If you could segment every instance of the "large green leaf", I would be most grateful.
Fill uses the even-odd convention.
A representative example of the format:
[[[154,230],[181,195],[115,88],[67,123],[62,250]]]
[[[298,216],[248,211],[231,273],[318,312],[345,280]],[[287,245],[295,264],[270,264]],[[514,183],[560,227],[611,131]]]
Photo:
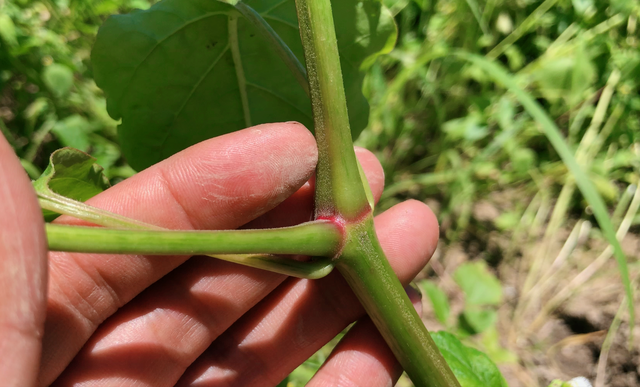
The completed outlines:
[[[462,387],[507,387],[507,384],[496,365],[483,353],[475,349],[465,346],[453,335],[447,332],[441,331],[430,334]]]
[[[79,150],[70,148],[63,148],[52,153],[48,167],[40,177],[33,183],[36,191],[41,198],[55,198],[59,196],[83,202],[110,187],[108,179],[103,175],[101,167],[95,163],[95,158]],[[52,220],[59,214],[43,209],[43,214],[48,222]]]
[[[311,105],[308,96],[273,48],[232,5],[214,0],[163,0],[148,10],[110,17],[100,29],[92,54],[96,82],[106,93],[109,114],[115,119],[123,119],[118,131],[123,151],[132,166],[139,170],[202,140],[261,123],[297,120],[312,129]],[[391,49],[395,41],[396,29],[393,19],[379,0],[343,0],[334,2],[333,7],[352,130],[355,137],[367,125],[368,105],[361,92],[364,75],[361,70],[369,65],[376,56]],[[298,29],[294,0],[247,0],[246,4],[254,8],[273,28],[299,60],[303,62],[303,52]]]

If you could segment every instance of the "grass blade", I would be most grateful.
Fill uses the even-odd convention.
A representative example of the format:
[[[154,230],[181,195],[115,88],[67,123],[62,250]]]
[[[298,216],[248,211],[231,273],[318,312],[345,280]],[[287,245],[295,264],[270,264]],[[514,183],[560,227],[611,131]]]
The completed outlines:
[[[542,108],[526,91],[519,87],[515,79],[501,66],[480,56],[459,52],[457,56],[472,63],[482,69],[497,82],[501,84],[514,94],[527,112],[537,121],[545,135],[569,170],[582,194],[591,207],[594,215],[604,235],[613,248],[625,289],[630,317],[630,327],[635,326],[635,314],[633,302],[633,294],[626,257],[616,236],[615,230],[607,211],[604,201],[587,175],[578,163],[555,123]]]

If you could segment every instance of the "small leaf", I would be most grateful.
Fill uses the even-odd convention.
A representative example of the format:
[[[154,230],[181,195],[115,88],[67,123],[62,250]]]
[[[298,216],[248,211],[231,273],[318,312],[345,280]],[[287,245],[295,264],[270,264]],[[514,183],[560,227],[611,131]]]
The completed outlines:
[[[541,66],[534,74],[540,87],[540,90],[544,97],[553,102],[561,98],[566,100],[569,106],[574,106],[578,103],[584,100],[585,96],[596,79],[597,75],[596,69],[583,46],[579,46],[572,55],[552,58],[542,62]]]
[[[453,372],[460,383],[461,387],[508,387],[506,382],[496,365],[483,353],[475,349],[464,346],[455,336],[447,332],[442,331],[430,334]]]
[[[54,63],[46,67],[43,71],[42,77],[45,84],[54,94],[60,97],[65,96],[69,91],[73,83],[73,72],[67,67],[63,65]]]
[[[61,143],[66,147],[74,148],[85,152],[90,148],[89,134],[95,127],[83,117],[78,115],[72,115],[57,123],[53,126],[52,131]]]
[[[499,217],[495,219],[494,223],[497,228],[503,231],[510,230],[514,230],[518,225],[521,219],[521,214],[514,212],[503,212]]]
[[[495,310],[486,309],[472,306],[465,308],[461,316],[465,324],[472,329],[472,334],[476,334],[481,333],[491,327],[496,323],[497,319],[497,314]]]
[[[108,179],[103,175],[101,167],[95,163],[95,159],[89,155],[76,149],[68,148],[63,148],[54,152],[50,157],[49,165],[42,175],[33,183],[35,189],[39,196],[43,196],[60,195],[78,201],[83,202],[110,187]],[[47,210],[42,210],[47,222],[54,219],[59,215]]]
[[[480,117],[472,114],[466,117],[451,120],[443,124],[443,131],[454,140],[464,140],[470,142],[474,142],[487,136],[489,132],[487,126],[480,122]]]
[[[590,9],[594,9],[595,7],[594,0],[572,0],[572,4],[577,14],[583,15],[587,13]]]
[[[426,293],[432,304],[436,317],[441,323],[446,325],[450,312],[450,306],[446,294],[433,282],[428,280],[424,280],[419,283],[420,286],[424,291]]]
[[[494,326],[484,331],[480,339],[483,350],[494,362],[501,364],[508,363],[518,363],[518,356],[514,353],[503,347],[500,343],[500,339],[501,335],[498,331],[495,326]]]
[[[501,303],[502,299],[502,287],[499,281],[488,269],[485,261],[477,261],[479,262],[466,263],[457,268],[453,275],[456,282],[462,289],[465,294],[465,300],[468,305],[496,305]]]

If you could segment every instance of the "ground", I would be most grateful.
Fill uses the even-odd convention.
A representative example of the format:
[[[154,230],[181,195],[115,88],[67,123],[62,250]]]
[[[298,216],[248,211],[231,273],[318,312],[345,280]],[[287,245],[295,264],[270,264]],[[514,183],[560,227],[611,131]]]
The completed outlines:
[[[510,387],[546,386],[554,379],[568,380],[583,375],[595,386],[624,387],[640,386],[640,325],[636,323],[631,341],[627,311],[622,307],[621,320],[607,355],[606,367],[598,364],[607,333],[623,300],[624,290],[614,257],[603,260],[604,264],[592,271],[593,275],[587,279],[583,270],[595,261],[607,247],[593,227],[580,226],[588,231],[576,234],[574,249],[561,252],[573,229],[581,220],[577,219],[567,220],[566,224],[549,238],[543,239],[542,232],[515,240],[512,233],[498,231],[492,223],[503,212],[504,194],[496,194],[492,201],[482,201],[476,204],[474,210],[475,227],[454,243],[448,243],[444,237],[430,264],[418,277],[436,281],[447,294],[451,304],[451,315],[458,315],[464,309],[464,295],[452,279],[452,274],[459,265],[465,262],[485,259],[503,285],[504,303],[499,307],[496,327],[500,345],[516,356],[515,362],[499,364]],[[640,237],[637,229],[632,228],[621,243],[630,262],[631,278],[637,277],[638,267],[635,263],[640,257]],[[539,313],[566,286],[582,277],[585,283],[569,293],[569,297],[547,313]],[[444,329],[436,320],[429,297],[423,297],[423,319],[430,330]],[[547,269],[542,266],[539,277],[526,287],[525,281],[536,259],[544,259]],[[483,340],[471,338],[469,342],[491,354]],[[431,206],[438,212],[438,203],[430,202]],[[636,310],[640,310],[640,303],[636,302]]]

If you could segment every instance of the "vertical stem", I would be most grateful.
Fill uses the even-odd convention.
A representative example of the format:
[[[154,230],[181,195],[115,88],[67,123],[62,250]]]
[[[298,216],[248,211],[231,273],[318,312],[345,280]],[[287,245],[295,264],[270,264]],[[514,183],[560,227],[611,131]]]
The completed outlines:
[[[365,221],[348,227],[348,236],[342,255],[337,262],[336,267],[347,281],[355,293],[398,360],[416,387],[460,387],[458,382],[411,303],[401,284],[389,264],[376,237],[372,217],[369,216]]]
[[[319,152],[316,185],[316,217],[328,217],[344,226],[344,245],[340,256],[335,257],[336,266],[352,288],[390,347],[416,386],[433,387],[459,387],[458,383],[410,302],[401,284],[389,264],[377,240],[370,207],[361,181],[350,132],[348,116],[330,0],[296,0],[296,4],[302,41],[304,47],[314,116],[315,131]]]
[[[347,219],[354,219],[368,208],[368,202],[360,178],[351,136],[345,95],[330,0],[296,0],[300,31],[304,49],[311,94],[315,131],[320,156],[317,169],[316,192],[316,217],[327,217],[339,214]]]

